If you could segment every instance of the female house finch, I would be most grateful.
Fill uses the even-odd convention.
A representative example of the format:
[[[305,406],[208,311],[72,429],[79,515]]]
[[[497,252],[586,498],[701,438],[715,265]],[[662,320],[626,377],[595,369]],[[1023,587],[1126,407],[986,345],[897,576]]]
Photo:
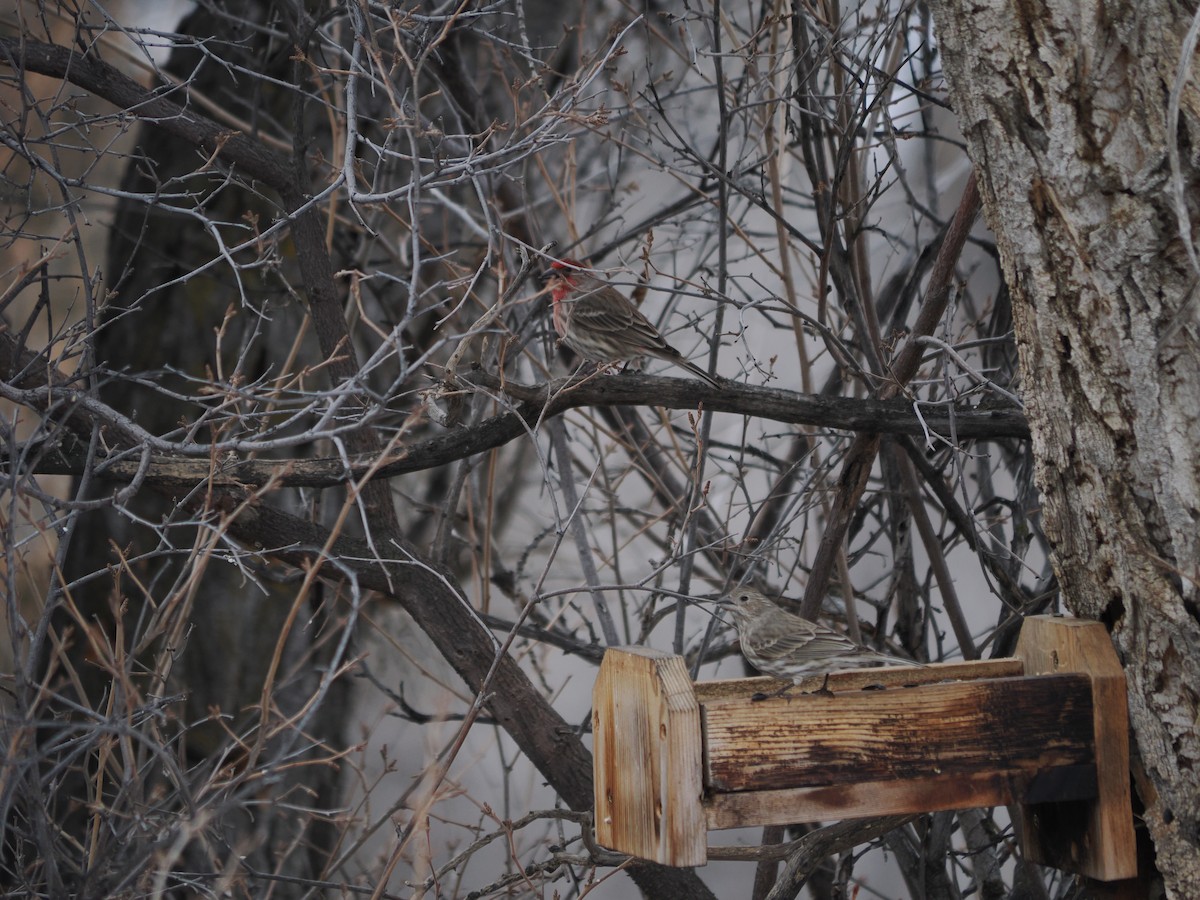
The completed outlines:
[[[869,649],[830,629],[784,610],[753,589],[740,588],[718,601],[719,605],[730,610],[738,630],[742,654],[756,669],[780,679],[796,682],[808,673],[858,667],[872,663],[883,663],[893,665],[924,666],[918,662],[897,658]]]
[[[666,360],[682,367],[714,387],[720,386],[717,379],[683,357],[680,352],[666,342],[658,331],[639,310],[611,285],[590,274],[580,262],[567,259],[553,262],[547,275],[551,293],[554,327],[562,342],[586,360],[602,364],[631,360],[648,355]]]

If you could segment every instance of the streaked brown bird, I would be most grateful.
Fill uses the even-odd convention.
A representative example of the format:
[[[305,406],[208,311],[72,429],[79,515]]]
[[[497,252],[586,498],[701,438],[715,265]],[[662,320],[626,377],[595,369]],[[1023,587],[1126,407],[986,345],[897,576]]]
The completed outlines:
[[[718,605],[730,611],[739,634],[739,641],[743,655],[757,670],[780,679],[795,682],[809,674],[881,663],[896,666],[925,666],[917,662],[888,655],[858,644],[833,630],[786,611],[754,589],[739,588],[718,601]]]
[[[716,378],[688,360],[676,349],[667,343],[645,316],[611,284],[592,275],[582,263],[570,258],[552,262],[547,278],[551,294],[554,327],[562,342],[584,359],[603,365],[650,356],[665,360],[681,367],[714,387],[721,386]]]

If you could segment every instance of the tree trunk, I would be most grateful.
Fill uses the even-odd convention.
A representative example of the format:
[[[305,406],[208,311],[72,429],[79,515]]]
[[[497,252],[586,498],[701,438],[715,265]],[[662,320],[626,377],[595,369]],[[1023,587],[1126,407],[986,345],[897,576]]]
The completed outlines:
[[[1171,121],[1170,99],[1192,14],[1185,5],[1164,0],[1130,3],[969,4],[958,0],[933,0],[947,78],[1014,300],[1014,319],[1046,523],[1066,603],[1074,613],[1106,622],[1127,669],[1137,788],[1165,883],[1173,898],[1200,897],[1200,738],[1196,727],[1200,693],[1200,630],[1196,583],[1200,544],[1200,335],[1195,301],[1197,264],[1189,252],[1200,140],[1200,96],[1194,76],[1184,81],[1176,124]],[[1170,146],[1177,139],[1179,188],[1173,186]],[[1175,196],[1192,200],[1183,222],[1176,213]]]

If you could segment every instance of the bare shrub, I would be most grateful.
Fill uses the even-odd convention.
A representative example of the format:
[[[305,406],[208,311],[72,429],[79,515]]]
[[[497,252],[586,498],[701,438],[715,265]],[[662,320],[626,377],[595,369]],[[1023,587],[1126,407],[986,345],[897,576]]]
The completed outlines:
[[[627,875],[649,896],[706,896],[709,884],[750,882],[747,869],[715,866],[704,875],[617,860],[591,843],[588,689],[604,645],[649,642],[687,656],[697,672],[741,673],[729,630],[698,602],[745,581],[794,598],[860,640],[925,659],[1007,653],[1022,613],[1045,610],[1053,597],[1038,525],[1006,297],[987,238],[972,230],[976,194],[950,119],[924,7],[651,5],[642,13],[616,3],[310,4],[203,0],[177,23],[141,24],[136,6],[23,4],[0,46],[4,282],[0,339],[5,600],[12,674],[6,678],[0,812],[4,884],[29,895],[286,894],[470,896],[629,890]],[[552,257],[584,258],[627,292],[676,348],[725,380],[717,389],[673,372],[596,374],[555,344],[538,273]],[[909,824],[885,838],[903,878],[931,896],[1002,895],[1011,835],[985,811]],[[858,835],[796,847],[812,865],[788,867],[827,891],[853,881]]]

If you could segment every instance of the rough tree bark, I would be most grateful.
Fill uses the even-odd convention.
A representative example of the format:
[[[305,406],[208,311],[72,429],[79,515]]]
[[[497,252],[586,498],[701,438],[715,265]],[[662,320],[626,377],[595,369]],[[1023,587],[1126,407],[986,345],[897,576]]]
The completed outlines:
[[[934,0],[933,7],[953,103],[975,165],[988,221],[995,233],[1014,301],[1014,319],[1048,534],[1067,606],[1077,614],[1106,621],[1127,669],[1137,788],[1168,893],[1177,898],[1200,897],[1200,737],[1196,727],[1200,697],[1200,630],[1196,580],[1200,556],[1200,331],[1196,313],[1197,261],[1190,249],[1200,146],[1200,93],[1185,40],[1194,13],[1187,4],[1160,0],[1102,4],[1066,2],[977,4],[957,0]],[[1170,106],[1181,58],[1186,59],[1176,118]],[[1176,197],[1187,198],[1186,213],[1177,216]]]

